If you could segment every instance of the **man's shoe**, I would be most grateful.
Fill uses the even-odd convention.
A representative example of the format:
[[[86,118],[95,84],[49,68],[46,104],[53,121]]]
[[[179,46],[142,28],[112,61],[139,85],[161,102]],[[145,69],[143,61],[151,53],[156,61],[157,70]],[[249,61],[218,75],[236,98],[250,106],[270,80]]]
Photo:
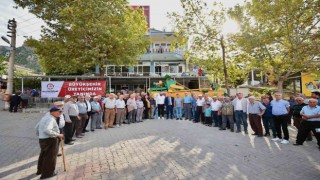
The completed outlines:
[[[306,141],[312,141],[314,139],[311,138],[307,138]]]
[[[85,134],[83,133],[81,133],[80,136],[85,136]]]
[[[229,131],[234,132],[234,130],[232,129]]]
[[[248,131],[245,131],[245,134],[248,134]]]
[[[176,120],[179,120],[179,118],[176,118]]]
[[[89,132],[89,130],[85,130],[85,132]]]
[[[270,140],[275,141],[280,141],[282,140],[277,137]]]
[[[71,141],[76,141],[76,139],[71,139]]]
[[[59,153],[57,155],[58,157],[62,155],[63,154]]]
[[[255,134],[251,134],[254,135],[259,135],[257,133],[253,133]]]
[[[284,144],[289,144],[289,141],[284,139],[285,140],[283,140],[279,143]]]
[[[241,130],[237,130],[236,133],[241,133]]]
[[[42,177],[41,175],[40,179],[45,179],[54,177],[58,174],[55,172],[50,176],[46,177]]]
[[[227,130],[222,128],[221,128],[218,130]]]
[[[74,145],[74,143],[72,142],[68,142],[70,143],[64,143],[67,145]]]
[[[93,132],[96,130],[92,129],[90,130]]]
[[[269,133],[265,133],[264,136],[270,136],[270,134]]]
[[[164,117],[161,118],[164,119]]]
[[[102,127],[98,127],[95,129],[102,129]]]
[[[295,143],[292,145],[297,146],[299,146],[303,144]]]

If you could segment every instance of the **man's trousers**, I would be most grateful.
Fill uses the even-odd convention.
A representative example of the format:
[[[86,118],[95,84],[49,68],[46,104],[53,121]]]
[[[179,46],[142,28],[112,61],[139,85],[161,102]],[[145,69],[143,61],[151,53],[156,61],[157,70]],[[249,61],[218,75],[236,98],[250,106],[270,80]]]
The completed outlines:
[[[41,174],[41,177],[39,178],[46,178],[52,176],[55,170],[56,165],[56,161],[58,152],[58,142],[59,142],[58,138],[48,138],[46,139],[39,139],[39,142],[41,151],[39,156],[37,170],[37,174]]]

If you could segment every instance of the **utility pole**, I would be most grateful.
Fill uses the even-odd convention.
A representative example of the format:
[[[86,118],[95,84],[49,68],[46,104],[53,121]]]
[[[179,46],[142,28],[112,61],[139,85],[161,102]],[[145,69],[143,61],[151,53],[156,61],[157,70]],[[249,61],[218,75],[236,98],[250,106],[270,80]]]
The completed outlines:
[[[11,41],[10,45],[11,49],[9,58],[8,73],[7,85],[6,94],[10,94],[10,96],[13,92],[13,84],[14,66],[14,56],[16,48],[16,33],[17,23],[14,18],[13,19],[8,21],[8,30],[10,31],[6,32],[12,35],[8,35],[6,36],[11,37]]]

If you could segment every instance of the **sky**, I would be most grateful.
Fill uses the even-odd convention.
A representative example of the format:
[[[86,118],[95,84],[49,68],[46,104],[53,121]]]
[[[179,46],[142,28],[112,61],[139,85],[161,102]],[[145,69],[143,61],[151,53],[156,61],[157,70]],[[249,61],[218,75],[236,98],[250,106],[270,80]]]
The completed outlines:
[[[34,16],[33,14],[29,13],[27,9],[18,8],[18,9],[13,8],[16,4],[11,0],[0,0],[0,10],[1,14],[0,19],[0,36],[5,36],[7,31],[7,25],[9,19],[15,18],[17,22],[17,47],[21,46],[26,38],[31,36],[39,40],[41,32],[41,26],[44,25],[43,21]],[[160,30],[166,29],[167,31],[171,31],[172,27],[172,24],[170,24],[170,20],[167,16],[167,12],[181,12],[182,8],[180,5],[180,0],[128,0],[131,5],[150,5],[150,27]],[[227,8],[232,7],[237,4],[242,4],[244,0],[204,0],[209,4],[215,2],[220,2]],[[231,21],[227,21],[224,27],[224,32],[234,32],[237,28],[235,23]],[[0,39],[0,45],[8,45],[7,43]],[[11,38],[7,37],[9,40]]]

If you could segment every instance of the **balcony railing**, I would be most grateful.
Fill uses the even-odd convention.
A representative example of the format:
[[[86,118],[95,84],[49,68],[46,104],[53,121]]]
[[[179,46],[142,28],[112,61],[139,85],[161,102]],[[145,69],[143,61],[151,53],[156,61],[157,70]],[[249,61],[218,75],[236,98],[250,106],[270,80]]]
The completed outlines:
[[[166,75],[170,75],[172,77],[197,77],[198,75],[193,73],[187,72],[170,73],[166,72],[158,72],[154,73],[150,72],[119,72],[109,73],[109,71],[106,75],[105,73],[104,76],[122,77],[164,77]]]
[[[168,53],[173,53],[178,54],[184,56],[185,54],[185,50],[177,49],[176,48],[173,52],[171,48],[154,48],[150,50],[149,48],[147,51],[147,53],[153,53],[157,54]]]

